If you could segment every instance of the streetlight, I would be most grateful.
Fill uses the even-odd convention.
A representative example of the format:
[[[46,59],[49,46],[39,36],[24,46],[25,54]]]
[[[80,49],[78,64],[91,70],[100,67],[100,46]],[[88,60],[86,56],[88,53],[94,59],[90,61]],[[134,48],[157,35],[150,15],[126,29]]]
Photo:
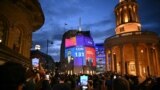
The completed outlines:
[[[48,54],[48,47],[49,43],[52,44],[53,44],[53,42],[47,39],[47,56]]]
[[[48,46],[49,44],[53,44],[53,42],[47,39],[47,51],[46,54],[47,52],[46,64],[47,62],[46,66],[48,69],[48,63],[49,65],[48,60]]]

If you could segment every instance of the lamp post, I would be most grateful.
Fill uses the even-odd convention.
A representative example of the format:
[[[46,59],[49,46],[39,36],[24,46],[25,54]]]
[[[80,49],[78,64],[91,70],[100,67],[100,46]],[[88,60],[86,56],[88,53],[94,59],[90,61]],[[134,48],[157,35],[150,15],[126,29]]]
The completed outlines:
[[[53,42],[47,39],[47,48],[46,55],[47,53],[46,64],[47,69],[48,67],[48,49],[49,43],[52,44],[53,44]]]
[[[53,44],[53,42],[47,39],[47,56],[48,54],[48,47],[49,43],[52,44]]]

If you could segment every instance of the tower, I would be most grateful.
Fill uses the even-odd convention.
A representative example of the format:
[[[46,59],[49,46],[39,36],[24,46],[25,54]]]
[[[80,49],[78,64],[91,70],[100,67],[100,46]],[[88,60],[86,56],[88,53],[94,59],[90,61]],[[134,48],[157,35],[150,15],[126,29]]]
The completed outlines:
[[[159,52],[160,53],[159,49],[160,50],[158,46],[160,45],[159,40],[159,36],[155,32],[149,31],[141,31],[141,25],[139,21],[137,10],[138,6],[138,3],[135,1],[137,0],[119,0],[119,2],[117,6],[115,7],[116,23],[116,30],[115,28],[116,35],[106,38],[104,46],[105,47],[106,63],[106,70],[109,71],[113,71],[121,74],[122,75],[126,74],[139,76],[142,78],[140,79],[145,79],[145,77],[152,76],[160,76],[160,57],[158,57]]]
[[[116,34],[126,33],[127,32],[140,31],[141,29],[141,25],[139,21],[138,15],[138,11],[137,7],[138,9],[138,5],[136,1],[137,0],[119,0],[120,3],[115,7],[116,24],[116,28],[115,30]]]

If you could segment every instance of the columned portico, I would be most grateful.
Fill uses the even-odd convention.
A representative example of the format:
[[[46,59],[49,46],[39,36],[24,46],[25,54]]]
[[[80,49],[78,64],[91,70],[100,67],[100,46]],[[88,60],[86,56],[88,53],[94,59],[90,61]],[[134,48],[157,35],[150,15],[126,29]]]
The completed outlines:
[[[106,61],[108,66],[107,71],[109,70],[110,71],[117,72],[123,75],[126,74],[136,75],[142,77],[151,76],[149,75],[156,76],[160,75],[159,64],[159,59],[158,55],[159,51],[157,47],[156,46],[158,42],[158,38],[157,38],[156,34],[155,34],[151,32],[131,32],[129,33],[128,33],[116,35],[110,38],[106,39],[105,44],[106,49],[107,47],[106,56],[107,54]],[[149,40],[148,37],[151,37]],[[107,48],[108,47],[110,48]]]
[[[152,76],[156,76],[160,75],[160,50],[158,47],[158,45],[160,45],[159,37],[155,32],[147,31],[141,31],[141,24],[138,17],[138,5],[136,1],[137,0],[120,0],[120,2],[116,5],[115,9],[116,23],[115,31],[115,35],[105,39],[105,49],[106,51],[110,49],[110,53],[108,54],[107,52],[107,56],[106,61],[110,61],[111,59],[111,63],[109,62],[107,67],[111,65],[111,71],[115,71],[122,75],[127,74],[139,76],[143,78],[144,77],[152,75]],[[110,57],[110,58],[108,57],[109,55]]]

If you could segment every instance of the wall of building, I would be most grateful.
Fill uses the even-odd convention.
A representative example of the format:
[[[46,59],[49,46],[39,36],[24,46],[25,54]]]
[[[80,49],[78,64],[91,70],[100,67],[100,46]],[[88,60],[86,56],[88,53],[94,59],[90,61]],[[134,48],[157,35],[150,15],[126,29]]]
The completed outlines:
[[[32,42],[32,32],[35,31],[42,26],[44,22],[44,18],[43,13],[40,6],[39,2],[34,0],[32,1],[33,0],[28,1],[24,0],[1,0],[0,3],[0,11],[1,9],[0,16],[0,38],[1,44],[2,44],[12,50],[18,54],[19,54],[29,59],[30,57],[30,50]]]

